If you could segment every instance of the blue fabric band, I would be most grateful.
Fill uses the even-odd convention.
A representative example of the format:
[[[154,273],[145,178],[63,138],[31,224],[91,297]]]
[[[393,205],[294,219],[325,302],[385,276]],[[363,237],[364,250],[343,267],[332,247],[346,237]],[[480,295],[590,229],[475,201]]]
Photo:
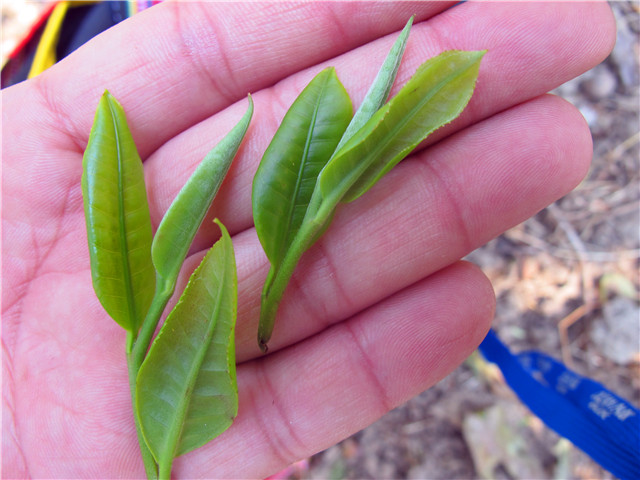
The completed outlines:
[[[492,329],[478,349],[487,360],[498,365],[507,383],[526,406],[546,424],[586,453],[604,468],[621,479],[640,479],[640,411],[628,402],[613,393],[597,382],[579,375],[568,369],[560,362],[540,352],[528,351],[513,355]]]

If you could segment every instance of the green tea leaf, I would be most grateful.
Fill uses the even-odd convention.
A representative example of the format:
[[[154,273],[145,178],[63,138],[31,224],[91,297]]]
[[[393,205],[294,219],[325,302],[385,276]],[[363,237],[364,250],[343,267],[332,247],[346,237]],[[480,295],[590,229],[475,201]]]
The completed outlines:
[[[433,131],[457,117],[467,104],[473,92],[481,59],[485,52],[464,52],[450,51],[426,62],[392,100],[381,108],[335,153],[319,174],[307,208],[307,215],[297,231],[295,237],[290,241],[278,269],[270,271],[262,293],[261,311],[258,333],[258,344],[263,352],[267,352],[267,343],[272,333],[279,304],[294,269],[302,255],[327,228],[338,204],[342,201],[351,201],[364,193]]]
[[[253,101],[249,95],[249,105],[247,111],[238,123],[205,157],[178,194],[165,214],[154,236],[152,247],[152,260],[158,274],[169,285],[168,289],[173,290],[178,274],[198,229],[223,181],[246,133],[253,113]]]
[[[321,173],[318,180],[322,197],[332,203],[339,201],[350,202],[363,194],[432,132],[458,117],[469,101],[474,90],[481,60],[486,51],[447,51],[424,63],[395,97],[375,114],[334,156]]]
[[[319,73],[301,93],[289,109],[262,159],[253,181],[252,197],[254,221],[258,236],[268,258],[272,265],[278,265],[282,260],[306,213],[318,174],[332,155],[352,116],[352,106],[349,96],[337,77],[334,68],[327,68]]]
[[[216,220],[222,231],[222,237],[209,251],[193,274],[178,303],[169,315],[153,344],[139,372],[137,382],[136,406],[143,435],[160,468],[160,477],[168,476],[173,458],[205,444],[228,428],[237,414],[238,402],[235,363],[234,328],[237,311],[237,282],[235,261],[232,242],[226,228]]]
[[[390,50],[360,106],[354,115],[341,140],[336,149],[337,152],[385,103],[395,80],[400,63],[405,50],[414,17],[413,15],[408,21],[396,40]]]
[[[121,106],[109,92],[105,92],[99,103],[83,161],[82,188],[93,284],[97,296],[107,313],[124,328],[135,335],[149,307],[155,288],[155,276],[151,259],[152,231],[144,181],[143,167]]]

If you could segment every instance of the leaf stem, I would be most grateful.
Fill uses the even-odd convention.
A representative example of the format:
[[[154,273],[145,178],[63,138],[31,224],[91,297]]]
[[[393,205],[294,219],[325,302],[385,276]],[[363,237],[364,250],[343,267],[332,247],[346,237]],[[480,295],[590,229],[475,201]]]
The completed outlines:
[[[158,480],[171,480],[171,473],[172,467],[173,457],[168,457],[164,462],[160,463],[159,468]]]
[[[156,288],[153,299],[146,316],[143,322],[138,336],[133,346],[132,353],[134,364],[136,367],[136,372],[140,368],[150,345],[152,338],[162,314],[166,306],[174,291],[175,285],[167,281],[158,275],[156,278]]]
[[[128,332],[127,341],[127,359],[130,389],[135,423],[141,454],[148,479],[158,479],[158,466],[142,434],[136,400],[136,384],[138,373],[143,362],[152,338],[165,307],[175,288],[158,275],[156,281],[156,288],[152,302],[143,323],[138,336],[134,337],[133,333]]]
[[[158,478],[158,468],[154,458],[145,441],[141,430],[140,423],[136,406],[136,381],[139,368],[135,366],[134,358],[132,351],[128,349],[127,355],[127,359],[129,378],[129,383],[133,408],[134,417],[136,429],[141,455],[144,465],[147,478],[154,480]],[[132,332],[128,332],[127,339],[127,345],[135,343]]]
[[[313,202],[318,198],[314,190],[311,203],[316,214],[305,218],[291,245],[282,261],[277,267],[271,266],[262,293],[260,318],[258,330],[258,343],[263,354],[269,350],[267,344],[272,334],[279,305],[292,275],[301,257],[321,235],[325,226],[329,221],[337,205],[337,200],[330,205],[323,201]]]

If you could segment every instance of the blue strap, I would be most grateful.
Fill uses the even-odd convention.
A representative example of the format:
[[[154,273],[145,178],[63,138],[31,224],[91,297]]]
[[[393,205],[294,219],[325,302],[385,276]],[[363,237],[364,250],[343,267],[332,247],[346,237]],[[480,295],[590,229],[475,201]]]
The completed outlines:
[[[640,479],[640,410],[606,389],[602,384],[581,376],[566,368],[563,364],[540,352],[530,350],[514,356],[491,329],[479,348],[485,358],[499,366],[507,383],[530,410],[560,435],[568,439],[604,468],[620,479]]]

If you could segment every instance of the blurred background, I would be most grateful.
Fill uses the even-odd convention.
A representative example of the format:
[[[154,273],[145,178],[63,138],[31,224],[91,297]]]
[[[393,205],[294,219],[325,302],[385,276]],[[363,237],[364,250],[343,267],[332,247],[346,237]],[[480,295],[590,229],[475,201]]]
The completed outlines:
[[[639,45],[640,31],[640,3],[636,1],[610,1],[618,23],[617,43],[613,52],[601,65],[553,91],[578,107],[589,124],[594,140],[594,157],[590,174],[575,191],[520,225],[469,255],[467,259],[481,266],[492,281],[498,298],[494,329],[513,351],[537,349],[559,359],[579,374],[594,379],[634,405],[640,406],[640,95]],[[446,379],[390,413],[371,426],[323,452],[302,461],[276,477],[294,479],[448,479],[471,478],[506,479],[609,479],[613,477],[565,439],[559,437],[528,411],[505,384],[498,369],[476,353]],[[2,0],[2,65],[50,2]]]

